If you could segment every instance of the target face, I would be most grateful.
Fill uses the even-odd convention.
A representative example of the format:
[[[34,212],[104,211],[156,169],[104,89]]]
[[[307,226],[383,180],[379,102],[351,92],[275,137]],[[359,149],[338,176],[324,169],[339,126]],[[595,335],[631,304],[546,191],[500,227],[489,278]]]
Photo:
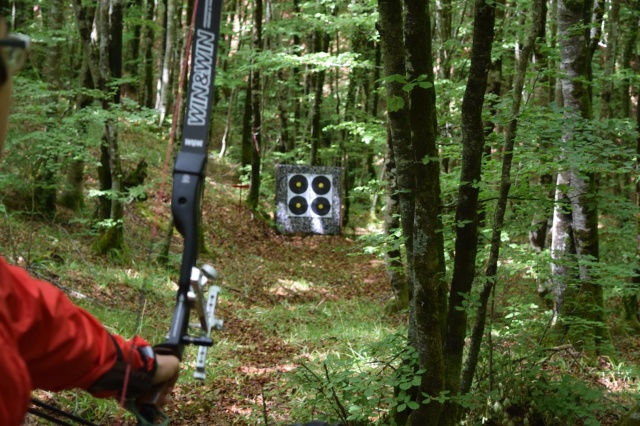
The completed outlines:
[[[289,181],[289,190],[295,194],[302,194],[306,192],[308,188],[308,180],[306,176],[300,174],[296,174],[291,177]]]
[[[293,173],[288,175],[288,181],[287,185],[288,189],[287,203],[289,216],[304,217],[326,217],[331,215],[332,210],[331,199],[332,201],[333,187],[332,180],[330,175],[319,175],[311,174]]]
[[[331,180],[326,176],[321,175],[313,178],[312,183],[312,188],[315,193],[319,195],[324,195],[331,191]]]
[[[331,209],[330,202],[329,200],[323,197],[319,197],[314,199],[311,206],[313,213],[319,216],[324,216],[328,215]]]
[[[307,213],[308,207],[308,203],[306,198],[300,196],[296,196],[291,198],[288,204],[289,211],[294,215],[299,216],[303,215]]]

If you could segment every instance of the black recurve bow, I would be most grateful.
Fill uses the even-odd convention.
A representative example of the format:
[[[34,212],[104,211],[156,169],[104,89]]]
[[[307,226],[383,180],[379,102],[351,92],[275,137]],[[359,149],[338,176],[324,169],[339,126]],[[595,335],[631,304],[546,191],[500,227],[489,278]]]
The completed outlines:
[[[206,265],[200,269],[196,265],[198,254],[198,229],[200,217],[202,187],[204,183],[214,86],[216,59],[221,17],[222,0],[196,0],[192,35],[191,66],[180,149],[174,164],[171,207],[176,229],[183,236],[184,242],[176,302],[169,331],[165,341],[155,347],[157,353],[175,355],[182,361],[185,346],[190,344],[199,346],[195,375],[197,379],[204,380],[207,348],[213,345],[210,333],[212,328],[220,328],[223,322],[215,317],[215,309],[219,288],[215,286],[210,287],[208,295],[205,300],[204,290],[208,279],[216,277],[215,269]],[[142,404],[129,401],[127,408],[136,415],[140,426],[168,424],[168,419],[158,406],[164,390],[160,384]],[[189,336],[189,317],[192,310],[196,311],[199,320],[200,336]]]

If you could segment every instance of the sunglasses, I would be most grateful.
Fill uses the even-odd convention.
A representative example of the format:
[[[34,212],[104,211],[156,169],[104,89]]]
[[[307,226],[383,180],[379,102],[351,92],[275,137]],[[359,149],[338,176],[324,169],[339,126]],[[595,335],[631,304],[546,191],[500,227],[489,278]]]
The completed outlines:
[[[8,72],[11,75],[17,72],[24,66],[30,45],[30,37],[22,34],[10,33],[5,37],[0,39],[0,47],[3,49],[1,54]]]

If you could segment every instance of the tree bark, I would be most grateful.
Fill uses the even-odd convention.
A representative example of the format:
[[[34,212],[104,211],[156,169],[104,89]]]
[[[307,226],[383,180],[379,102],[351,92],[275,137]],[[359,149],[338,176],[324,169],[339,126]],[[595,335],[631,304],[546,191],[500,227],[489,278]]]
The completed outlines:
[[[397,198],[397,207],[400,217],[403,239],[407,253],[406,271],[407,279],[410,275],[413,266],[409,264],[412,259],[414,187],[413,166],[413,148],[411,136],[409,109],[409,98],[407,92],[403,90],[402,80],[406,74],[404,43],[402,28],[403,21],[401,0],[378,0],[380,41],[383,58],[384,75],[387,79],[385,84],[387,93],[388,141],[388,166],[392,172],[386,176],[390,183],[387,192],[389,198]],[[402,420],[396,417],[396,422],[400,424]],[[407,287],[408,297],[411,291]],[[398,188],[394,192],[391,188]]]
[[[65,183],[59,199],[60,204],[76,212],[80,210],[84,205],[84,175],[85,161],[82,155],[70,161],[67,170]],[[81,79],[80,80],[81,87],[87,89],[87,92],[94,88],[88,61],[90,60],[83,52],[82,64],[82,68],[80,72]],[[91,105],[93,98],[81,92],[76,99],[76,112]],[[81,145],[86,138],[87,132],[87,126],[84,119],[78,123],[78,131],[79,138],[75,143]]]
[[[251,122],[252,120],[252,99],[251,80],[246,86],[244,102],[244,109],[242,123],[242,136],[241,159],[241,164],[243,168],[251,164],[252,153],[254,149],[253,147],[252,126]]]
[[[156,108],[159,114],[159,126],[163,124],[167,114],[167,110],[171,107],[168,104],[171,83],[170,79],[173,61],[173,56],[174,52],[173,47],[175,39],[175,0],[167,0],[166,7],[165,32],[165,39],[163,57],[160,77],[157,84],[157,91]]]
[[[630,92],[632,79],[629,76],[633,75],[633,70],[631,65],[632,59],[636,50],[636,45],[640,24],[640,1],[636,1],[635,4],[630,4],[629,6],[631,13],[629,17],[624,22],[623,27],[630,29],[626,35],[622,52],[622,56],[620,60],[620,65],[622,69],[627,71],[627,75],[622,80],[620,91],[621,106],[620,117],[631,117],[631,94]]]
[[[117,122],[109,116],[105,121],[103,133],[103,140],[101,148],[101,170],[102,178],[109,181],[101,182],[101,188],[110,194],[104,197],[109,201],[108,222],[103,220],[104,228],[93,245],[94,251],[99,254],[105,254],[117,252],[121,256],[124,252],[124,228],[123,224],[124,208],[122,197],[122,173],[119,150]],[[111,57],[116,54],[111,45],[122,46],[122,0],[101,0],[98,18],[99,48],[99,68],[101,79],[104,84],[100,89],[105,90],[108,82],[112,79],[112,72],[121,73],[121,61],[116,60],[114,65]],[[111,107],[109,98],[104,98],[103,103],[103,109],[109,111]],[[120,87],[116,87],[112,101],[120,100]]]
[[[139,98],[142,105],[148,108],[153,108],[153,86],[154,69],[153,52],[153,43],[155,36],[154,24],[153,19],[155,15],[155,0],[147,0],[145,11],[145,25],[142,34],[142,39],[143,60],[142,64],[143,74],[143,81],[141,87],[141,92]]]
[[[56,179],[56,172],[60,166],[58,155],[55,150],[46,149],[35,163],[33,176],[34,182],[33,196],[34,210],[50,220],[56,213],[57,194],[58,186]],[[52,92],[56,92],[62,89],[62,83],[63,77],[61,68],[62,54],[63,49],[60,40],[60,33],[64,26],[64,1],[54,0],[47,3],[43,11],[47,26],[53,35],[47,42],[46,56],[47,82]],[[59,100],[57,96],[52,96],[49,103],[48,114],[52,123],[56,123],[62,113],[59,109]]]
[[[612,99],[614,88],[612,77],[615,71],[615,67],[618,51],[618,41],[619,37],[618,32],[619,22],[620,0],[611,0],[608,23],[607,46],[606,48],[603,81],[603,86],[600,95],[600,120],[607,120],[613,116],[612,109]]]
[[[569,341],[592,353],[605,352],[610,340],[604,316],[602,287],[597,283],[594,269],[587,264],[599,259],[598,242],[597,191],[594,173],[590,172],[585,173],[570,164],[559,171],[556,190],[552,245],[552,277],[554,288],[554,323]],[[592,49],[588,31],[578,31],[577,28],[589,27],[585,17],[591,9],[589,1],[578,1],[558,0],[558,19],[562,78],[561,83],[566,118],[562,141],[565,152],[570,153],[571,141],[580,136],[578,129],[570,125],[592,118],[591,101],[589,80]],[[589,320],[591,325],[577,325],[574,319]]]
[[[250,187],[247,202],[250,208],[255,211],[258,206],[260,193],[261,175],[260,177],[261,161],[262,118],[261,113],[262,94],[261,85],[261,75],[260,70],[254,61],[252,65],[251,76],[252,132],[252,140],[253,144],[251,166]],[[254,14],[254,28],[253,39],[254,57],[262,51],[262,33],[263,5],[262,0],[256,0]]]
[[[420,405],[410,414],[411,425],[437,424],[442,412],[442,404],[436,400],[424,401],[425,397],[437,398],[445,388],[445,361],[442,349],[445,327],[446,297],[443,230],[440,216],[441,207],[439,175],[440,171],[436,143],[435,97],[429,2],[418,0],[405,0],[406,16],[404,28],[408,82],[417,84],[410,90],[410,121],[413,152],[413,173],[414,205],[412,233],[412,257],[408,262],[411,266],[409,279],[413,281],[410,308],[409,331],[410,343],[418,350],[419,368],[425,370],[418,391],[417,401]]]
[[[453,396],[458,393],[460,386],[463,351],[467,328],[467,314],[464,302],[468,299],[475,276],[475,267],[478,239],[478,217],[477,210],[484,142],[482,115],[484,98],[491,61],[491,51],[494,35],[495,5],[488,5],[484,0],[476,0],[475,5],[474,24],[470,71],[462,105],[462,137],[463,141],[462,166],[455,219],[456,227],[455,257],[451,287],[449,295],[449,308],[447,318],[447,328],[444,352],[446,379],[446,388]],[[457,406],[453,405],[447,411],[447,424],[452,424],[456,417]]]
[[[511,119],[505,137],[503,151],[503,158],[499,196],[496,206],[492,229],[491,245],[484,278],[485,283],[481,291],[478,310],[473,328],[469,346],[469,351],[464,368],[460,385],[460,393],[465,394],[470,391],[479,356],[481,342],[484,334],[489,298],[495,286],[497,275],[501,241],[501,236],[511,183],[511,168],[513,160],[514,141],[516,137],[527,67],[539,33],[539,29],[544,26],[545,0],[534,0],[531,6],[532,21],[529,34],[523,47],[517,67],[517,73],[514,80],[513,99],[510,112]]]
[[[311,145],[309,165],[313,166],[317,166],[321,163],[318,157],[318,151],[322,141],[321,114],[321,107],[323,100],[323,94],[326,71],[322,70],[315,75],[314,84],[314,98],[311,116],[311,132],[310,141]],[[329,45],[329,39],[327,34],[317,29],[314,35],[314,52],[327,52]]]

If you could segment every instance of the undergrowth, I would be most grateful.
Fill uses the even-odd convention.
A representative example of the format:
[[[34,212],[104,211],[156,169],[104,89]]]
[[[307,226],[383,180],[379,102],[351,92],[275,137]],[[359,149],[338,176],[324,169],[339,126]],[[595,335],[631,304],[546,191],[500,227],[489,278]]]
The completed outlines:
[[[174,425],[285,425],[317,418],[341,422],[345,426],[392,425],[392,413],[417,408],[407,391],[418,383],[424,372],[417,369],[416,353],[405,345],[407,313],[385,314],[383,308],[391,296],[378,252],[362,253],[375,239],[359,242],[352,236],[279,236],[271,226],[253,216],[241,203],[233,164],[213,160],[203,206],[207,251],[200,261],[212,264],[220,271],[222,291],[217,314],[225,320],[225,329],[213,336],[216,342],[207,359],[208,377],[204,384],[193,380],[195,349],[187,350],[181,379],[166,410]],[[495,305],[472,392],[463,396],[439,395],[442,403],[458,402],[464,409],[464,424],[522,425],[578,425],[613,424],[632,405],[637,389],[637,372],[633,365],[640,357],[640,346],[634,336],[618,334],[618,359],[590,357],[568,344],[548,348],[542,342],[551,316],[544,304],[535,298],[540,266],[524,264],[520,274],[506,273],[500,276]],[[92,255],[90,247],[94,234],[87,216],[74,216],[63,210],[50,221],[3,208],[0,224],[0,251],[12,262],[27,268],[31,273],[60,287],[71,299],[98,317],[110,331],[130,337],[138,333],[154,343],[162,341],[170,322],[176,288],[175,282],[180,261],[181,239],[175,234],[167,266],[156,265],[153,254],[168,217],[166,206],[156,213],[154,191],[149,189],[147,201],[133,201],[127,205],[125,223],[129,257],[108,259]],[[38,397],[99,424],[114,425],[121,416],[125,424],[134,424],[130,415],[119,411],[116,402],[93,399],[84,392],[36,393]],[[27,424],[46,424],[30,417]],[[473,302],[468,309],[473,320]]]

